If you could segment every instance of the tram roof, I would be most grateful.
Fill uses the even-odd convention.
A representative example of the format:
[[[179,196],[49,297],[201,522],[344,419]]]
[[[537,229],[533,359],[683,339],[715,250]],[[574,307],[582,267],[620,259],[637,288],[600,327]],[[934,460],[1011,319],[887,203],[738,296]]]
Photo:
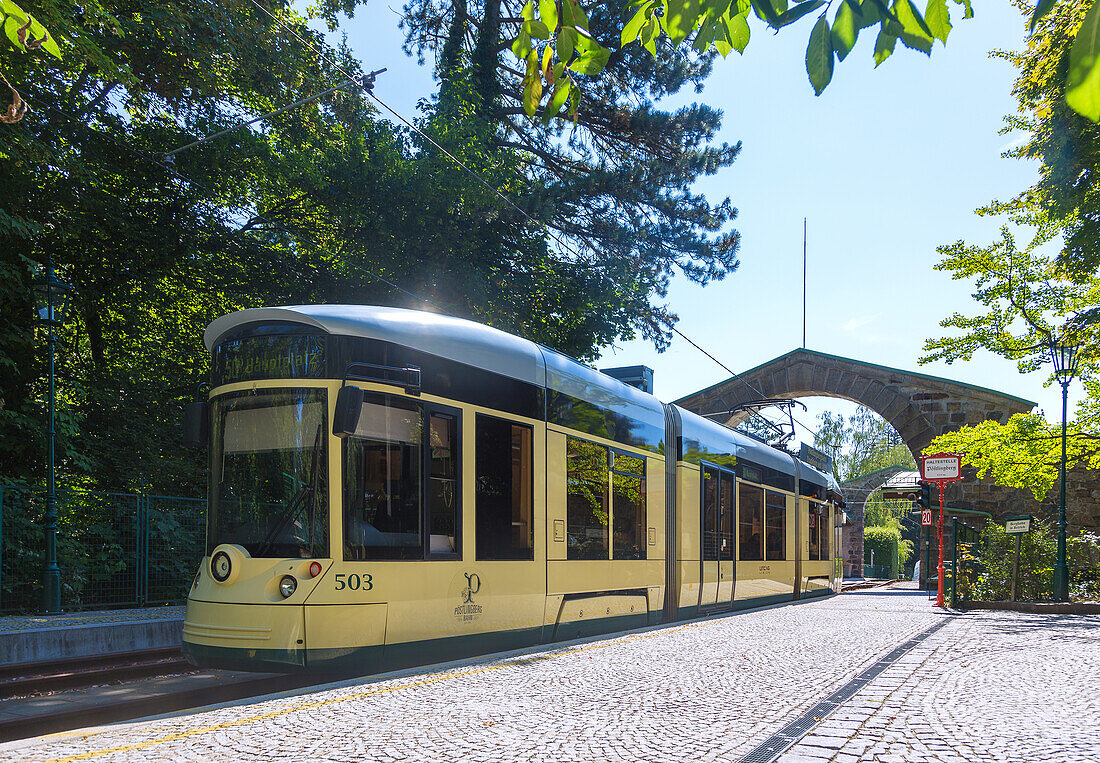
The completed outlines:
[[[716,460],[727,455],[745,459],[788,475],[794,475],[794,466],[792,456],[786,452],[772,447],[733,429],[717,423],[674,404],[680,418],[685,450],[691,447],[702,460]],[[838,493],[839,487],[832,475],[820,471],[799,459],[799,471],[802,479],[827,487]]]
[[[222,337],[238,328],[255,323],[288,322],[313,327],[327,334],[368,338],[391,342],[437,356],[494,372],[515,379],[557,391],[578,399],[594,403],[662,428],[664,420],[663,407],[656,398],[553,350],[503,331],[477,322],[430,312],[391,307],[325,304],[245,309],[217,318],[206,329],[204,338],[207,349],[211,350]]]

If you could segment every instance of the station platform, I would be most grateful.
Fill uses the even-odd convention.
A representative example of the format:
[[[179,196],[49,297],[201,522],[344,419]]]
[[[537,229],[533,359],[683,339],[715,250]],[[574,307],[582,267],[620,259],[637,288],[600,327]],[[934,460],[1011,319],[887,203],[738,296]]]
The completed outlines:
[[[49,661],[172,647],[181,644],[185,606],[113,610],[53,615],[0,616],[0,666]]]

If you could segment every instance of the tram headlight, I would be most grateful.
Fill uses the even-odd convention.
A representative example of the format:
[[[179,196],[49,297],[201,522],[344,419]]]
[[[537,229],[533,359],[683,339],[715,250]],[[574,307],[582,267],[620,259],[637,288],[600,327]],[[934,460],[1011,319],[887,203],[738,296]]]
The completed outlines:
[[[288,598],[294,594],[297,586],[297,581],[293,576],[287,575],[279,581],[279,592],[284,598]]]

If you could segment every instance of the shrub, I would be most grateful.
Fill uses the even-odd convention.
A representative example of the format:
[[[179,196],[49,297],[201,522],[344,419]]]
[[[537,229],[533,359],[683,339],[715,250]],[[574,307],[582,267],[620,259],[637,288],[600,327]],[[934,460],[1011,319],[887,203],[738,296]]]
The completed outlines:
[[[874,557],[881,566],[889,566],[889,577],[898,578],[903,563],[902,554],[902,539],[900,531],[895,527],[870,526],[864,528],[864,548],[865,558],[870,558],[870,552],[874,551]]]

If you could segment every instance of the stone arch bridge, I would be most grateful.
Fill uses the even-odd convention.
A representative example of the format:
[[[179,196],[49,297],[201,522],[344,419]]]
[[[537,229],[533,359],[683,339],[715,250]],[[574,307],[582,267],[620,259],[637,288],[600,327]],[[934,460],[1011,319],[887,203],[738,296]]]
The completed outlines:
[[[683,408],[712,417],[735,410],[742,404],[760,400],[823,396],[853,401],[876,412],[893,426],[916,458],[936,436],[987,420],[1005,423],[1012,414],[1032,411],[1034,402],[986,388],[911,371],[902,370],[805,349],[798,349],[676,401]],[[1040,506],[1027,491],[1004,488],[975,478],[971,477],[949,488],[945,497],[948,504],[960,508],[988,511],[998,519],[1008,514],[1025,513],[1050,517],[1051,495]],[[1100,527],[1100,476],[1095,472],[1075,472],[1067,476],[1067,517],[1071,526]],[[750,415],[745,411],[728,416],[727,424],[734,427]]]

